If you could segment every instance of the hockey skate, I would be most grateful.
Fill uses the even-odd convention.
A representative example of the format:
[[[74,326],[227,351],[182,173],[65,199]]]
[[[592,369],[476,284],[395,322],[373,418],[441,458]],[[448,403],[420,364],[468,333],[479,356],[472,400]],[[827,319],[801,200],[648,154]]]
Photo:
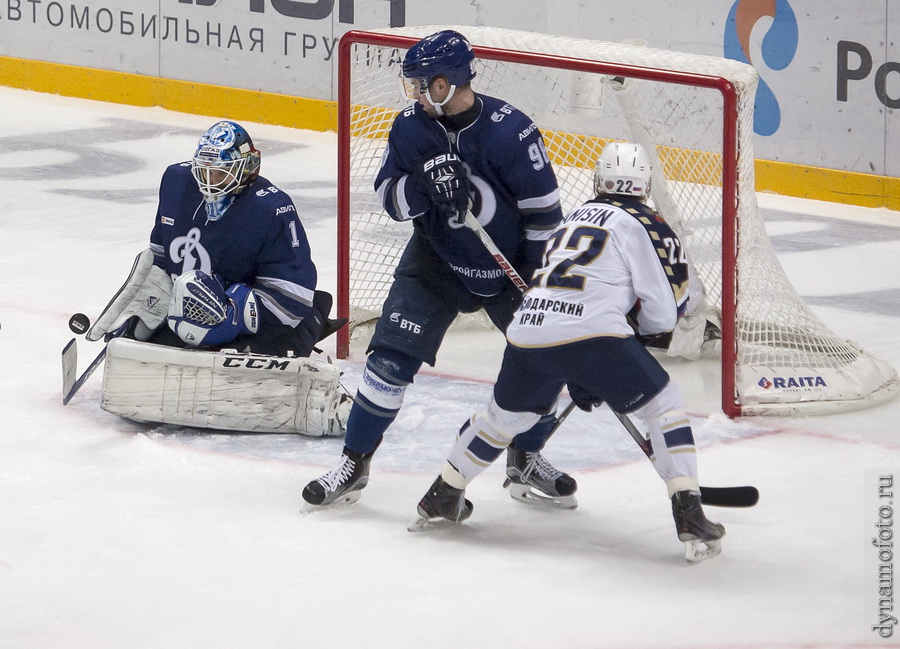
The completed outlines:
[[[679,491],[672,496],[672,509],[679,540],[685,543],[685,558],[690,563],[697,563],[717,556],[721,551],[721,539],[725,534],[725,528],[720,524],[709,521],[703,512],[699,493],[688,491]]]
[[[339,462],[331,471],[307,484],[302,493],[303,498],[310,506],[321,507],[339,503],[350,504],[360,499],[362,489],[367,485],[370,463],[374,453],[363,454],[351,451],[345,447]]]
[[[566,509],[573,509],[578,506],[574,494],[577,489],[577,483],[571,476],[556,469],[538,452],[529,452],[509,447],[507,457],[506,479],[503,486],[509,487],[511,498],[530,505]]]
[[[470,517],[473,510],[473,504],[464,497],[465,490],[455,488],[449,485],[439,476],[431,486],[417,506],[419,517],[408,526],[408,531],[416,532],[447,523],[458,524]]]

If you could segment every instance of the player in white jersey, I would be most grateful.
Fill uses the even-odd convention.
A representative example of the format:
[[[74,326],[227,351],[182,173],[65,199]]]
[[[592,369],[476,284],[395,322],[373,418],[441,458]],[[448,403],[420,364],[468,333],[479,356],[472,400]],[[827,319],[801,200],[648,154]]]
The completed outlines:
[[[701,559],[718,554],[725,528],[706,519],[701,506],[694,439],[680,390],[639,339],[672,331],[688,302],[687,268],[677,236],[645,201],[649,197],[651,164],[646,153],[638,144],[614,143],[603,149],[595,175],[596,198],[565,216],[546,245],[544,261],[506,333],[508,343],[491,402],[465,425],[440,474],[418,506],[421,519],[461,521],[469,517],[473,505],[463,497],[466,486],[499,456],[516,434],[531,427],[541,413],[552,409],[564,385],[577,405],[587,411],[605,401],[615,411],[640,419],[649,431],[653,465],[667,486],[679,539],[688,544],[688,552]]]

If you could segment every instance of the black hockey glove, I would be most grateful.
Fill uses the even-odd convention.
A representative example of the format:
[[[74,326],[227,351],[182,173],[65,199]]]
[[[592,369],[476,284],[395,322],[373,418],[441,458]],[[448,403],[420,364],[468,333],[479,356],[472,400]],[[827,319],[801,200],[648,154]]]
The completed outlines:
[[[658,349],[667,350],[671,342],[672,336],[672,331],[667,331],[661,333],[648,335],[636,334],[636,338],[643,346]]]
[[[496,295],[483,298],[482,303],[484,309],[490,319],[500,330],[505,332],[506,329],[512,321],[516,310],[522,301],[522,293],[512,282],[507,281],[503,289]]]
[[[434,206],[442,217],[455,219],[460,224],[465,222],[466,213],[470,206],[470,183],[463,163],[456,154],[444,153],[425,160],[417,167],[417,174],[423,183]]]
[[[645,347],[660,349],[668,349],[672,336],[672,332],[668,331],[654,334],[643,334],[639,333],[639,325],[637,319],[637,315],[640,309],[640,301],[635,306],[626,316],[627,323],[632,329],[637,340]]]
[[[571,383],[567,383],[567,389],[572,400],[578,408],[586,412],[591,412],[593,408],[602,405],[603,401],[586,389],[576,384]]]

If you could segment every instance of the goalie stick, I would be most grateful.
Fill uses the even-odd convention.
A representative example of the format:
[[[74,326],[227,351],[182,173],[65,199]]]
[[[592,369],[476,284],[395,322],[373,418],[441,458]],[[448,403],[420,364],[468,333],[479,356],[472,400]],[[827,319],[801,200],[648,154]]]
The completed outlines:
[[[77,350],[76,339],[72,338],[65,346],[61,354],[63,381],[62,397],[63,405],[67,405],[83,385],[103,362],[107,351],[106,343],[102,350],[81,375],[76,380],[77,362]],[[123,336],[128,329],[130,323],[126,321],[116,330],[108,333],[104,342],[108,343],[112,338]],[[89,327],[89,322],[85,327],[86,331]]]
[[[77,362],[77,350],[76,339],[72,338],[62,351],[61,355],[63,379],[62,399],[63,405],[67,405],[72,398],[100,365],[104,361],[107,349],[106,345],[81,375],[76,380]]]
[[[751,486],[723,487],[717,488],[700,486],[701,502],[707,505],[725,507],[751,507],[757,504],[759,496],[758,490]],[[514,285],[524,293],[529,288],[525,282],[474,216],[471,210],[467,210],[465,222],[475,233],[492,256]],[[651,451],[649,443],[638,430],[628,416],[612,411],[623,426],[649,459]],[[553,431],[557,429],[576,405],[572,401],[557,418],[554,424]]]

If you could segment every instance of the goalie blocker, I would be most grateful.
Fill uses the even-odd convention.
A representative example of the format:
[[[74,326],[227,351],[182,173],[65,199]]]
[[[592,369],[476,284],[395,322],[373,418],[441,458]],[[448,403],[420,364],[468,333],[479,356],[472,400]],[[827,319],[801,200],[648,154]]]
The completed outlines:
[[[224,430],[263,433],[297,433],[314,437],[343,435],[350,402],[350,397],[339,388],[340,370],[332,364],[307,358],[279,357],[223,351],[218,352],[175,348],[116,337],[108,343],[102,390],[101,409],[132,420]]]

